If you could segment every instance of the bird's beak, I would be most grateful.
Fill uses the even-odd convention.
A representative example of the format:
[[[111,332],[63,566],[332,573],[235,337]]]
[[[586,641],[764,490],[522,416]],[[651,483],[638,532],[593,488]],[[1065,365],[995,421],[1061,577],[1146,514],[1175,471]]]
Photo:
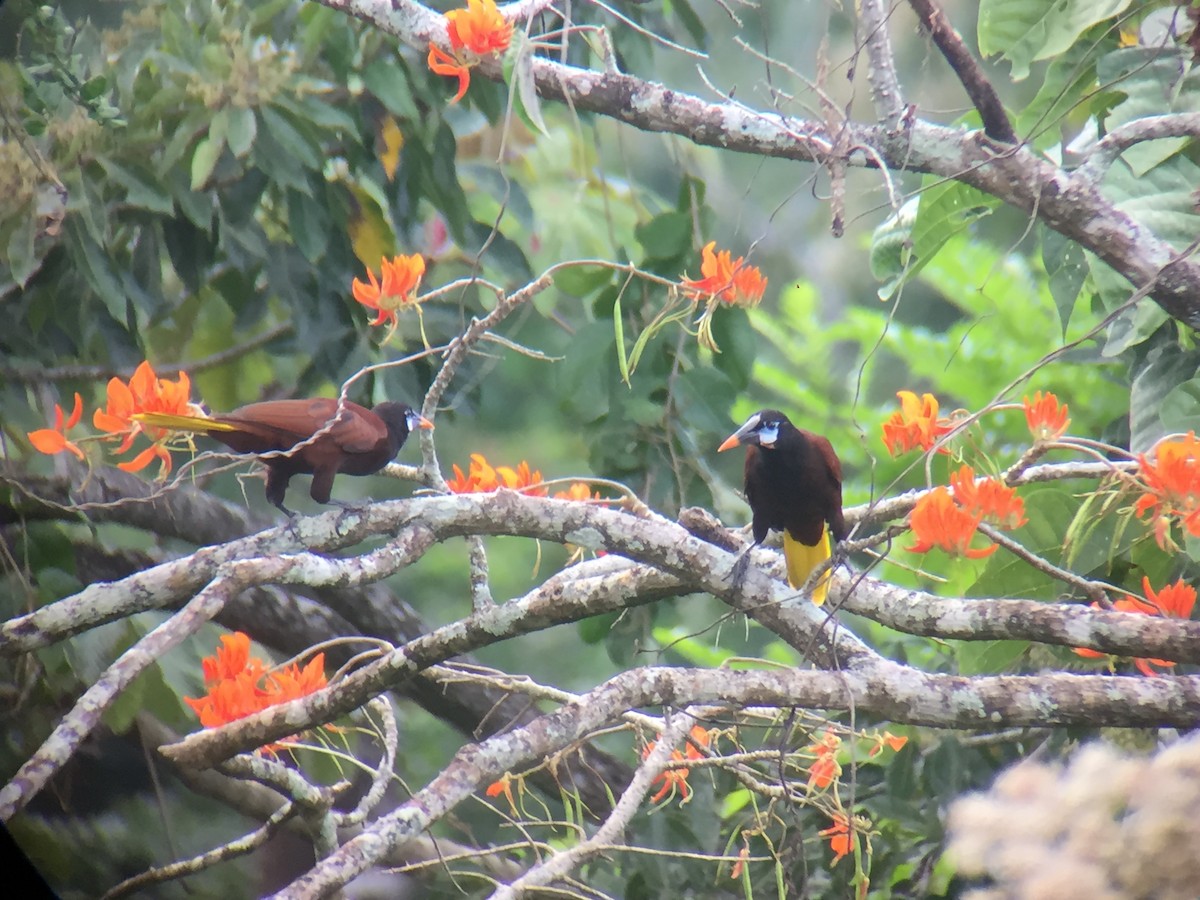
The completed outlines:
[[[722,442],[717,449],[721,452],[731,449],[737,446],[741,443],[741,436],[740,431],[731,435]]]
[[[433,430],[435,427],[431,421],[422,416],[418,415],[417,418],[417,425],[420,429],[429,430]]]

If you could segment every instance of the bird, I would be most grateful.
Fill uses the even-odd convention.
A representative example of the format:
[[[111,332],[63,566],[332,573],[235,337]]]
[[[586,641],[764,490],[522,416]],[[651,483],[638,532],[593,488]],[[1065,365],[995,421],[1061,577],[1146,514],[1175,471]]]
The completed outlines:
[[[349,401],[342,402],[329,398],[275,400],[249,404],[228,413],[210,417],[144,412],[131,417],[144,425],[208,435],[237,452],[248,454],[272,454],[261,459],[267,470],[266,499],[291,518],[294,514],[282,503],[291,477],[298,474],[312,474],[310,495],[317,503],[329,503],[334,479],[340,473],[357,476],[372,475],[392,461],[413,429],[432,429],[434,425],[406,404],[383,401],[370,409]]]
[[[746,446],[744,492],[752,513],[752,528],[755,545],[762,544],[770,530],[782,531],[789,586],[799,588],[815,568],[831,556],[830,534],[839,542],[848,534],[843,516],[840,461],[827,438],[794,426],[785,414],[777,410],[763,409],[750,416],[744,424],[718,447],[719,452],[741,445]],[[828,572],[812,592],[813,603],[820,606],[827,598],[829,579]]]

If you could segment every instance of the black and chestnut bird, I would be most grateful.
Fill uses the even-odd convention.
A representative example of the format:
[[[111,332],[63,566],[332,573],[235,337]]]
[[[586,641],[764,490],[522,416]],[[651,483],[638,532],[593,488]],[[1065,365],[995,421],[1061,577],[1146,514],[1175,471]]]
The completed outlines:
[[[413,429],[435,427],[406,404],[383,401],[371,409],[346,401],[339,412],[337,399],[318,398],[267,401],[247,405],[226,414],[209,417],[148,413],[137,414],[132,417],[145,425],[208,435],[237,452],[249,454],[274,454],[261,459],[267,469],[266,498],[289,517],[293,514],[282,504],[290,478],[296,474],[312,474],[310,496],[319,503],[328,503],[336,474],[360,476],[374,474],[392,461]]]
[[[746,446],[744,491],[752,513],[752,528],[755,544],[761,544],[771,529],[782,531],[788,581],[792,587],[800,587],[816,567],[831,557],[830,533],[837,542],[846,538],[847,530],[843,519],[840,462],[830,443],[825,437],[795,427],[782,412],[766,409],[753,414],[739,429],[718,447],[720,452],[742,444]],[[820,605],[828,595],[828,573],[813,590],[813,602]]]

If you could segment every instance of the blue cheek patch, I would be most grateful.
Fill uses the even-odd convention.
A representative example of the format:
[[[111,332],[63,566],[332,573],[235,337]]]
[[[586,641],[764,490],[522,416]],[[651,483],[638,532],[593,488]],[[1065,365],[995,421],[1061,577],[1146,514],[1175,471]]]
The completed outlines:
[[[778,437],[778,425],[760,428],[758,434],[760,446],[770,447],[774,445]]]

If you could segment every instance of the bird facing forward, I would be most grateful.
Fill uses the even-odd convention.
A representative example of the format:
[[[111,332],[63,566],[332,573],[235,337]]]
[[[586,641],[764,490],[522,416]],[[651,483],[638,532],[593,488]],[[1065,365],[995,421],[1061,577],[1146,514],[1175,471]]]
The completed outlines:
[[[771,529],[782,531],[789,586],[800,587],[816,567],[831,557],[830,533],[837,542],[846,538],[847,530],[843,519],[840,462],[830,442],[824,437],[794,426],[784,414],[775,410],[765,409],[755,413],[717,449],[723,451],[739,445],[746,446],[744,489],[752,514],[752,528],[755,545],[762,543]],[[813,590],[813,603],[823,604],[828,592],[829,572]]]
[[[291,477],[298,474],[312,474],[310,495],[317,503],[329,503],[335,476],[340,473],[357,476],[375,474],[392,460],[415,428],[431,429],[435,426],[404,403],[382,402],[371,409],[346,401],[339,412],[337,399],[317,398],[268,401],[246,405],[229,413],[212,417],[143,413],[132,416],[143,424],[172,430],[206,434],[241,454],[282,454],[261,459],[267,470],[266,498],[289,517],[293,514],[282,503]]]

